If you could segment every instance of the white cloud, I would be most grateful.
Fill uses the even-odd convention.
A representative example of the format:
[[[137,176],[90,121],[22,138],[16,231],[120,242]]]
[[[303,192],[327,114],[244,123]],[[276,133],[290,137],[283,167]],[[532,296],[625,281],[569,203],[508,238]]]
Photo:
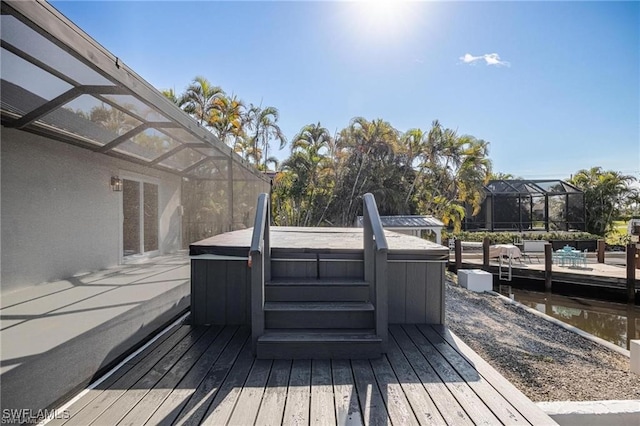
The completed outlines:
[[[505,66],[510,67],[510,63],[506,61],[502,61],[497,53],[491,53],[478,56],[474,56],[468,53],[465,54],[465,55],[459,58],[463,62],[469,64],[475,64],[476,61],[484,60],[486,63],[486,65]]]

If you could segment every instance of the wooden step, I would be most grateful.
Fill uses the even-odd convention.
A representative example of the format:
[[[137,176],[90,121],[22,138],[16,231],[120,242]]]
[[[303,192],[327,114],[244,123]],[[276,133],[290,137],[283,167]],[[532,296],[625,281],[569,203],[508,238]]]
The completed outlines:
[[[301,329],[290,331],[281,331],[269,330],[257,340],[257,357],[264,359],[364,359],[379,358],[381,354],[381,339],[370,330],[326,330]]]
[[[285,249],[272,249],[271,256],[271,276],[279,278],[335,278],[348,277],[362,280],[364,275],[363,250],[349,251],[343,251],[334,249],[330,250],[310,251],[293,251]]]
[[[337,302],[341,301],[348,302],[365,302],[369,300],[369,284],[363,280],[345,279],[279,279],[266,283],[265,288],[265,300],[269,302]]]
[[[374,308],[372,304],[367,302],[265,302],[264,308],[265,314],[265,329],[280,329],[285,328],[294,329],[343,328],[352,329],[373,328],[375,323]]]

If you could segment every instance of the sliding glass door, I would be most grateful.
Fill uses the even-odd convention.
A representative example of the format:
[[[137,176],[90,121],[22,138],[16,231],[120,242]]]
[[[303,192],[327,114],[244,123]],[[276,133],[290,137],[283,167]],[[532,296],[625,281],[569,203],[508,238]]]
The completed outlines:
[[[135,180],[123,179],[123,254],[124,257],[153,252],[159,250],[158,225],[158,185]]]

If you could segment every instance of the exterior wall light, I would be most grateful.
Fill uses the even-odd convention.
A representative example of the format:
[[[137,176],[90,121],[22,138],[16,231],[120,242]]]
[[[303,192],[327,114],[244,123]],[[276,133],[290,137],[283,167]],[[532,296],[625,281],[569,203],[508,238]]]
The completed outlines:
[[[123,180],[120,178],[116,176],[112,177],[111,176],[110,184],[112,191],[119,192],[123,191]]]

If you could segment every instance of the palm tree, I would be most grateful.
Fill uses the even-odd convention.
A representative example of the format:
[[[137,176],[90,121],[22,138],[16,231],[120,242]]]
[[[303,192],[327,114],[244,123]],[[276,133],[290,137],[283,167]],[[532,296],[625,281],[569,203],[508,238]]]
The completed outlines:
[[[513,174],[500,172],[492,172],[490,176],[490,180],[506,180],[523,179],[520,177],[515,177]]]
[[[478,140],[471,136],[462,136],[459,141],[462,148],[460,163],[456,171],[454,180],[457,184],[456,199],[472,207],[472,215],[477,215],[480,211],[481,204],[484,199],[484,186],[488,183],[491,173],[491,162],[488,157],[488,143],[482,140]]]
[[[181,100],[179,96],[175,93],[174,89],[166,89],[161,91],[162,95],[168,99],[173,103],[177,105],[181,105]]]
[[[415,175],[407,192],[404,203],[409,208],[411,198],[414,194],[415,187],[420,183],[426,166],[424,159],[428,135],[419,128],[415,128],[407,131],[402,137],[402,144],[404,147],[406,154],[406,170],[417,169]]]
[[[274,139],[280,143],[280,150],[286,145],[286,138],[277,123],[280,115],[276,107],[265,107],[264,109],[259,106],[251,105],[248,111],[249,128],[253,129],[253,136],[254,152],[258,152],[258,145],[262,145],[262,151],[266,160],[268,157],[268,151],[271,139]]]
[[[229,145],[233,145],[234,142],[245,133],[246,118],[245,120],[246,108],[245,103],[234,95],[230,97],[223,95],[213,99],[213,104],[209,114],[208,124],[219,139]]]
[[[347,128],[341,131],[336,143],[338,148],[341,152],[339,156],[339,172],[337,176],[337,201],[340,214],[335,220],[343,225],[352,224],[360,207],[358,202],[364,193],[371,192],[376,196],[379,208],[383,214],[390,214],[402,211],[404,197],[398,194],[403,191],[398,187],[403,185],[402,177],[396,173],[399,169],[400,155],[399,132],[387,122],[380,119],[369,121],[361,117],[355,117]]]
[[[636,181],[635,177],[615,171],[605,171],[600,167],[593,167],[589,170],[581,169],[568,181],[583,191],[586,216],[586,230],[597,235],[605,235],[607,231],[611,229],[613,222],[619,215],[626,198],[633,194],[633,190],[629,185]]]
[[[413,139],[420,138],[421,142],[410,140],[412,144],[420,147],[417,179],[414,183],[418,212],[436,215],[446,223],[451,223],[457,229],[465,215],[464,205],[471,207],[471,214],[478,214],[484,195],[483,186],[487,183],[491,173],[491,163],[488,157],[488,143],[467,135],[459,136],[456,131],[443,127],[436,119],[425,138],[424,133],[414,130],[411,135]]]
[[[180,99],[180,106],[188,113],[195,117],[201,125],[208,124],[212,111],[215,107],[216,100],[224,96],[224,91],[219,86],[214,86],[205,78],[201,76],[197,76],[187,88],[184,94]]]
[[[283,169],[291,174],[289,195],[297,206],[298,217],[292,218],[296,225],[306,226],[317,219],[318,223],[323,220],[323,214],[318,217],[320,204],[325,206],[323,212],[326,212],[331,202],[331,170],[333,165],[330,154],[333,143],[331,136],[328,130],[319,123],[304,126],[291,142],[292,154],[283,165]],[[319,195],[323,197],[323,203],[315,202]]]
[[[240,155],[245,159],[258,166],[262,158],[262,149],[256,147],[253,141],[253,137],[248,137],[244,134],[235,139],[233,147],[234,151]]]
[[[117,135],[122,135],[138,126],[140,122],[130,115],[125,113],[118,109],[106,104],[101,104],[103,105],[93,107],[87,117],[85,114],[81,114],[86,118],[93,122],[101,124],[105,128]]]

